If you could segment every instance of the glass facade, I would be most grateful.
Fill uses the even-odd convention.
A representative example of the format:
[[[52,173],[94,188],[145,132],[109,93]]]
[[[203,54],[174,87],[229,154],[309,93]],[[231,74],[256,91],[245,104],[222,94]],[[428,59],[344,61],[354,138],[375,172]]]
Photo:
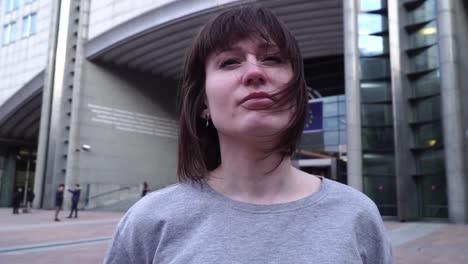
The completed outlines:
[[[334,153],[339,152],[339,145],[346,145],[346,107],[345,98],[344,94],[339,96],[333,96],[327,97],[322,99],[323,105],[323,128],[324,142],[323,146],[325,151]]]
[[[19,0],[6,0],[5,3],[5,12],[8,13],[13,11],[17,9],[18,9],[19,5]]]
[[[362,157],[364,192],[375,201],[382,215],[396,215],[396,196],[393,123],[391,81],[390,82],[391,70],[389,55],[388,19],[387,14],[386,1],[372,1],[360,0],[360,12],[358,16],[358,44],[360,59],[361,118],[361,130],[363,155]]]
[[[22,32],[22,36],[25,37],[29,36],[35,33],[36,33],[36,13],[33,13],[29,15],[23,17],[23,22],[22,20],[23,25]]]
[[[411,114],[410,125],[413,137],[411,150],[415,163],[414,169],[411,173],[417,186],[418,195],[419,213],[421,217],[448,217],[447,203],[445,169],[441,115],[440,76],[439,69],[439,47],[437,41],[436,0],[427,0],[425,1],[410,1],[403,4],[403,10],[408,22],[405,26],[408,42],[406,52],[409,63],[409,70],[407,74],[410,92],[409,101]]]
[[[6,25],[5,24],[3,28],[2,39],[2,45],[7,45],[14,42],[15,41],[16,33],[16,23],[14,22],[11,23]]]
[[[331,178],[343,183],[347,183],[346,174],[346,146],[347,142],[346,133],[346,104],[344,95],[322,97],[308,101],[313,104],[321,104],[322,110],[321,116],[314,117],[314,120],[321,119],[323,128],[309,131],[305,130],[302,136],[298,149],[299,159],[304,160],[318,159],[333,160],[330,165],[314,167],[300,167],[304,170],[309,173],[320,175]]]
[[[330,96],[311,100],[311,102],[322,102],[322,111],[323,115],[322,117],[323,129],[319,131],[305,132],[303,135],[302,140],[300,145],[302,149],[310,150],[311,151],[325,153],[331,156],[337,156],[341,145],[346,145],[346,110],[345,95],[341,95],[337,96]]]

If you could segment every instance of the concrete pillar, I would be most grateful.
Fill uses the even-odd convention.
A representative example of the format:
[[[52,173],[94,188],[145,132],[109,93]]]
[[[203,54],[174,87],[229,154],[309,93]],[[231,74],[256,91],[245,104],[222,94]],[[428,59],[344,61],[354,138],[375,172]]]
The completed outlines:
[[[444,137],[445,163],[446,167],[447,187],[449,219],[453,222],[458,223],[468,223],[467,194],[467,180],[465,175],[466,169],[464,162],[464,151],[463,153],[464,139],[461,99],[463,99],[460,84],[458,70],[460,63],[459,58],[461,50],[458,48],[455,19],[456,15],[455,5],[455,1],[449,0],[439,0],[437,7],[437,12],[438,34],[440,54],[441,91],[442,105],[442,117]]]
[[[347,116],[347,145],[348,165],[347,163],[348,185],[349,185],[361,191],[363,190],[362,153],[361,124],[361,107],[359,77],[359,61],[358,38],[357,16],[359,11],[357,0],[343,0],[344,31],[345,85]]]
[[[408,60],[402,48],[407,38],[403,27],[404,23],[403,8],[399,1],[388,1],[388,18],[391,71],[392,99],[393,121],[394,133],[395,166],[397,201],[397,215],[400,220],[414,220],[418,218],[417,187],[411,176],[411,171],[414,171],[414,161],[409,147],[413,145],[412,138],[412,134],[408,124],[410,111],[407,99],[409,95],[409,86],[404,74],[410,69],[407,70]]]
[[[15,155],[10,152],[6,152],[4,159],[4,164],[3,171],[0,184],[0,207],[10,207],[12,203],[15,179],[16,167],[16,159]]]
[[[47,168],[48,162],[48,158],[49,133],[51,124],[50,120],[52,99],[54,84],[54,69],[57,46],[57,39],[59,19],[60,4],[61,0],[55,0],[52,5],[51,28],[49,37],[51,41],[49,41],[50,45],[46,67],[42,99],[41,119],[40,122],[38,144],[36,165],[34,192],[36,196],[33,206],[35,208],[39,208],[43,206],[44,194],[46,191],[46,179],[48,175]]]

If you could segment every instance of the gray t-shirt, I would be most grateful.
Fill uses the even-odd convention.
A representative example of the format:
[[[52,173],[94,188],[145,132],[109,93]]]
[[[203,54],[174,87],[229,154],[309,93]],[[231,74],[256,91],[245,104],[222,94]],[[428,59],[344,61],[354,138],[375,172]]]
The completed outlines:
[[[206,184],[202,186],[189,182],[176,184],[150,194],[143,198],[130,209],[119,223],[106,257],[104,263],[211,264],[259,264],[346,263],[392,263],[391,245],[387,237],[383,223],[375,204],[365,195],[348,186],[324,178],[319,191],[302,199],[284,204],[262,205],[250,204],[232,200],[218,193]]]

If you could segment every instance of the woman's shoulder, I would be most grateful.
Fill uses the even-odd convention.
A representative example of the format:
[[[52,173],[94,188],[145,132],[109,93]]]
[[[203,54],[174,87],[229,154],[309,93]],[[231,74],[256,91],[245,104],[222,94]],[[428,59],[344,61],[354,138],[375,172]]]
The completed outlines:
[[[327,200],[331,201],[336,204],[347,207],[355,209],[359,209],[363,210],[368,211],[368,210],[375,211],[377,208],[375,204],[367,195],[356,189],[348,185],[343,184],[333,180],[328,179],[324,179],[324,183],[327,187]]]

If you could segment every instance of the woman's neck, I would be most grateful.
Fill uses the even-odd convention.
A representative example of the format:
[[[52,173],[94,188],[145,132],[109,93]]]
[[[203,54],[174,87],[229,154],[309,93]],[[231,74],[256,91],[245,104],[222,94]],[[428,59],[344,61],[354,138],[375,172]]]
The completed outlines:
[[[221,164],[218,168],[211,172],[209,176],[208,183],[217,191],[232,199],[244,202],[260,204],[270,204],[287,202],[299,199],[318,189],[320,182],[317,178],[302,172],[292,167],[289,156],[284,157],[278,152],[268,154],[257,148],[252,144],[245,144],[220,138]]]

